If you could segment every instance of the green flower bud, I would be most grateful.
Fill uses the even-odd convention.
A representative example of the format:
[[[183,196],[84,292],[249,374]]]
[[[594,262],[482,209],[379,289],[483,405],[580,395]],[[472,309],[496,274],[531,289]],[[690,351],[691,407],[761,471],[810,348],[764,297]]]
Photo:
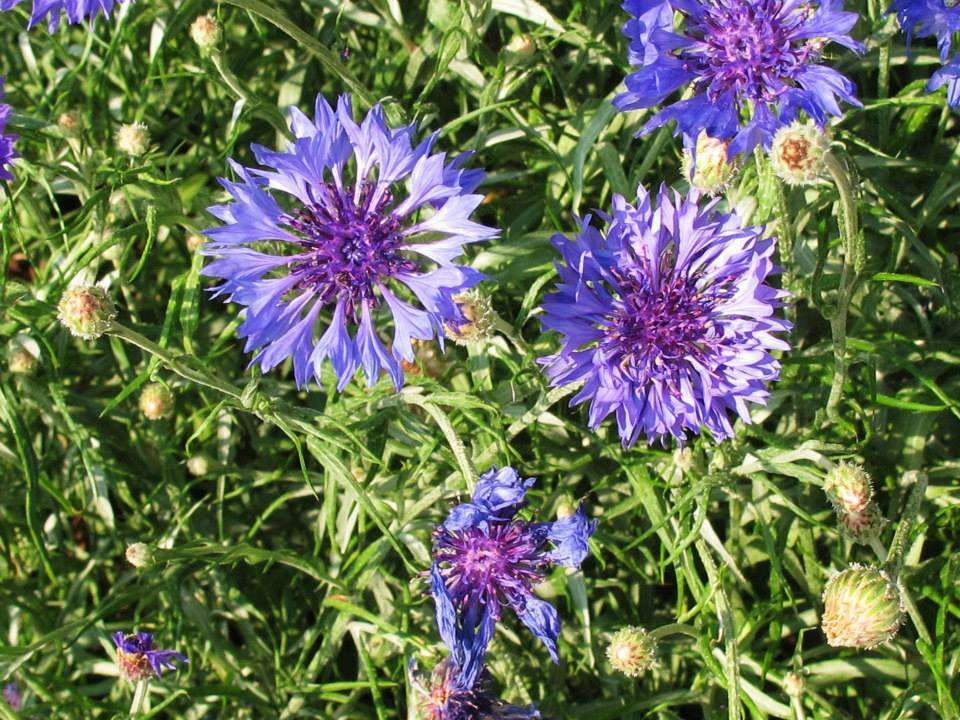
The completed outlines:
[[[829,580],[823,594],[824,609],[821,624],[829,645],[836,647],[852,647],[869,649],[893,639],[896,635],[904,619],[903,600],[898,587],[885,571],[878,569],[854,564]]]
[[[873,494],[873,490],[869,474],[859,465],[845,462],[841,462],[828,473],[824,481],[824,490],[835,509],[839,512],[851,513],[864,511],[870,503]]]
[[[116,315],[114,303],[107,293],[102,288],[95,286],[77,286],[66,289],[58,305],[58,319],[73,335],[88,340],[96,339],[109,329]]]
[[[873,539],[877,538],[886,521],[874,505],[870,504],[864,510],[857,512],[838,512],[838,520],[844,534],[853,542],[864,545],[869,545]]]
[[[692,187],[702,192],[713,195],[723,192],[734,178],[738,170],[738,163],[728,160],[729,142],[711,137],[705,131],[701,131],[697,138],[695,153],[684,151],[682,158],[682,167],[684,175],[690,182]]]
[[[117,131],[115,137],[116,146],[122,152],[131,157],[138,157],[144,154],[148,148],[150,140],[148,129],[143,123],[137,122],[122,125]]]
[[[608,660],[614,668],[628,677],[637,678],[657,665],[657,640],[642,627],[628,626],[619,630],[613,635],[607,649],[607,656]]]
[[[125,557],[130,564],[137,568],[149,567],[154,561],[154,552],[152,548],[146,544],[138,542],[130,545],[126,548]]]
[[[198,16],[189,29],[190,35],[193,40],[201,51],[205,53],[210,51],[218,45],[221,39],[222,31],[219,22],[210,14]]]
[[[201,476],[205,475],[209,472],[211,465],[211,459],[206,455],[202,453],[191,457],[187,460],[186,465],[188,472],[194,476]]]
[[[56,124],[64,136],[73,137],[78,135],[82,127],[82,118],[79,112],[75,111],[66,111],[59,115]]]
[[[776,174],[789,185],[810,185],[826,172],[825,156],[830,144],[825,131],[810,123],[802,123],[797,121],[778,130],[773,139],[770,151],[770,156],[773,168]]]
[[[39,364],[41,354],[39,344],[27,335],[19,334],[10,340],[7,351],[7,361],[10,372],[15,374],[32,375]]]
[[[173,394],[163,385],[159,383],[151,383],[144,388],[139,398],[139,407],[144,416],[151,421],[158,421],[172,415],[175,401]]]
[[[459,326],[448,324],[446,328],[446,334],[458,344],[465,345],[477,343],[490,338],[493,334],[496,325],[497,315],[493,308],[489,296],[477,289],[472,289],[453,297],[454,301],[458,304],[465,319]]]

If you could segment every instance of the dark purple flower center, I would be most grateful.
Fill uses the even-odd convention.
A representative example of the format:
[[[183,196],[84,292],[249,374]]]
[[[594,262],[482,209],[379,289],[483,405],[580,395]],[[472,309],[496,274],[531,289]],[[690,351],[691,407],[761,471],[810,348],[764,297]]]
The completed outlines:
[[[291,266],[292,273],[298,276],[300,287],[313,289],[322,304],[344,299],[347,314],[354,314],[362,301],[373,307],[378,301],[374,290],[381,281],[396,274],[415,270],[416,264],[402,255],[403,238],[399,218],[388,210],[393,198],[390,192],[369,183],[364,184],[358,194],[351,188],[339,189],[334,183],[326,183],[314,189],[315,203],[300,208],[288,218],[288,225],[298,233],[305,257]]]
[[[435,558],[440,565],[454,604],[477,601],[489,605],[495,614],[500,603],[514,604],[527,594],[533,586],[543,580],[548,563],[542,550],[545,542],[544,536],[528,523],[518,521],[509,523],[488,524],[487,528],[469,527],[452,533],[441,527],[437,532]]]
[[[688,34],[698,41],[693,48],[679,53],[687,69],[700,76],[700,86],[705,88],[711,100],[732,91],[737,98],[767,103],[773,102],[786,90],[793,86],[792,78],[796,72],[819,57],[819,43],[810,40],[798,41],[790,39],[810,10],[809,6],[801,6],[783,14],[783,0],[714,0],[713,4],[705,4],[700,21],[688,20]]]
[[[641,267],[619,270],[620,297],[607,319],[604,338],[600,343],[601,353],[607,361],[613,361],[628,378],[641,385],[657,379],[678,390],[681,371],[689,368],[691,361],[710,368],[707,359],[722,339],[722,329],[713,321],[713,313],[718,303],[731,295],[734,290],[723,283],[710,284],[706,289],[699,289],[696,277],[676,270],[665,261],[658,273],[659,281],[655,282],[650,271]]]

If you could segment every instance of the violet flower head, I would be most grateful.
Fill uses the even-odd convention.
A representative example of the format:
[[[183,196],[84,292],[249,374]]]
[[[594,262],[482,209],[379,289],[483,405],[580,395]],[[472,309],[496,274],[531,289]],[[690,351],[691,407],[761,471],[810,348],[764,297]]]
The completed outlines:
[[[418,696],[415,718],[419,720],[538,720],[542,716],[533,705],[522,707],[511,705],[496,697],[491,690],[491,678],[485,669],[473,686],[464,686],[461,673],[453,662],[447,659],[436,666],[429,679],[422,678],[418,672],[416,662],[411,659],[410,668],[411,684]]]
[[[790,324],[774,316],[786,293],[764,283],[773,272],[774,240],[762,238],[760,227],[743,227],[737,215],[715,213],[716,200],[701,206],[695,190],[685,198],[662,185],[657,199],[639,187],[636,208],[617,194],[604,233],[592,225],[590,215],[581,221],[579,233],[571,239],[559,234],[552,239],[563,258],[557,265],[560,281],[556,291],[544,299],[542,325],[562,335],[561,351],[540,360],[553,387],[583,381],[585,386],[571,401],[572,406],[590,401],[588,424],[594,431],[608,415],[615,414],[622,445],[631,447],[642,434],[649,443],[672,436],[683,442],[688,433],[697,434],[703,426],[719,441],[735,433],[727,413],[734,410],[744,422],[750,422],[749,403],[764,405],[769,395],[766,384],[779,378],[780,363],[771,355],[771,350],[788,350],[790,346],[775,334],[789,330]]]
[[[190,662],[186,656],[173,650],[153,650],[153,635],[148,632],[137,632],[129,636],[119,631],[113,634],[113,638],[116,648],[116,661],[121,674],[132,682],[154,677],[161,677],[164,670],[177,670],[176,662],[185,663]]]
[[[908,49],[913,37],[935,37],[937,41],[942,67],[933,74],[926,87],[928,92],[933,92],[943,85],[947,85],[947,98],[949,106],[955,109],[960,108],[960,52],[950,56],[955,34],[960,31],[960,7],[955,0],[893,0],[888,12],[895,12],[901,27],[906,34]]]
[[[349,97],[341,97],[335,110],[319,95],[313,121],[295,108],[290,109],[294,141],[282,152],[255,145],[251,148],[262,169],[249,169],[230,161],[239,181],[220,180],[234,201],[209,210],[225,224],[208,230],[203,252],[216,258],[203,273],[225,280],[214,292],[247,309],[238,333],[265,373],[290,357],[298,387],[315,377],[319,384],[324,360],[330,360],[342,390],[361,367],[371,386],[385,369],[398,389],[403,383],[402,361],[414,361],[413,340],[443,340],[444,326],[457,327],[466,320],[452,297],[481,282],[481,273],[455,263],[466,244],[493,238],[497,231],[469,219],[484,197],[473,192],[485,174],[462,168],[470,153],[463,153],[449,160],[443,152],[433,152],[436,133],[414,146],[414,127],[389,128],[379,104],[359,124],[354,121]],[[389,349],[380,336],[392,317],[393,335]]]
[[[0,102],[0,180],[13,180],[13,176],[8,169],[14,159],[20,156],[14,149],[14,143],[17,139],[16,135],[6,133],[6,127],[11,111],[11,106]],[[0,75],[0,100],[2,100],[4,95],[3,88],[5,79]]]
[[[860,107],[853,82],[835,70],[820,63],[825,46],[831,41],[861,53],[865,48],[849,36],[858,14],[842,11],[842,0],[626,0],[622,6],[632,16],[622,29],[630,44],[629,59],[635,70],[625,78],[626,90],[613,103],[622,111],[657,106],[685,86],[691,85],[693,96],[673,103],[657,112],[640,131],[642,135],[675,119],[687,149],[692,150],[701,131],[713,139],[730,140],[729,154],[750,153],[757,144],[768,146],[777,129],[797,119],[802,110],[822,128],[830,116],[842,115],[838,100]],[[675,13],[683,17],[675,29]]]
[[[14,682],[9,682],[4,687],[2,693],[4,700],[13,711],[17,711],[21,710],[23,703],[23,698],[19,686]]]
[[[78,24],[86,20],[90,21],[91,26],[98,16],[102,14],[108,17],[115,6],[126,0],[33,0],[33,4],[29,24],[30,28],[44,20],[47,21],[49,31],[54,32],[58,27],[61,21],[62,13],[66,15],[67,22],[71,24]],[[20,4],[23,0],[0,0],[0,11],[8,11]]]
[[[525,493],[534,481],[521,479],[512,467],[499,470],[492,468],[480,477],[471,501],[455,507],[434,533],[434,561],[431,571],[431,584],[440,634],[459,670],[462,686],[471,688],[480,676],[486,650],[504,610],[508,608],[543,642],[555,662],[559,661],[557,646],[560,623],[556,608],[533,594],[533,587],[544,580],[549,569],[556,564],[577,568],[588,554],[588,541],[597,523],[588,519],[582,506],[573,514],[555,522],[535,523],[516,517],[525,502]]]

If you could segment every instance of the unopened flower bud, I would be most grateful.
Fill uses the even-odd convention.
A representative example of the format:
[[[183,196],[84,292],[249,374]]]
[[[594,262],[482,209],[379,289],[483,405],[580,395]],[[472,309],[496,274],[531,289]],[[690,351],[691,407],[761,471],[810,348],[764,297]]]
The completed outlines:
[[[209,14],[198,16],[189,29],[190,35],[193,40],[201,51],[208,52],[218,45],[221,39],[222,34],[221,27],[216,18]]]
[[[613,636],[607,649],[607,658],[614,668],[628,677],[637,678],[657,665],[656,653],[657,649],[656,639],[642,627],[628,626],[617,631]]]
[[[151,383],[144,388],[139,398],[139,408],[146,418],[153,421],[158,421],[170,416],[173,412],[174,402],[174,396],[165,386],[159,383]]]
[[[130,545],[126,548],[125,557],[130,564],[137,568],[149,567],[154,561],[154,552],[152,548],[144,543],[138,542]]]
[[[74,136],[78,134],[81,128],[82,119],[80,113],[76,111],[68,111],[60,114],[57,120],[57,126],[64,135],[69,136]]]
[[[491,337],[494,331],[497,317],[488,294],[476,289],[472,289],[453,297],[464,317],[464,321],[459,324],[447,324],[446,335],[459,344],[466,345],[483,341]]]
[[[713,195],[724,191],[736,175],[738,168],[738,162],[728,160],[729,142],[709,136],[705,131],[701,131],[697,138],[695,152],[683,151],[682,164],[684,176],[689,180],[692,187],[700,191]]]
[[[187,235],[185,242],[187,249],[192,253],[196,253],[205,242],[205,238],[201,235],[195,233],[191,233]]]
[[[31,375],[35,372],[40,360],[40,348],[38,343],[27,335],[19,334],[11,339],[8,345],[7,357],[8,367],[11,373],[27,375]]]
[[[864,510],[855,512],[837,512],[838,520],[844,534],[854,542],[864,545],[869,545],[873,539],[877,538],[886,521],[874,504],[869,504]]]
[[[784,676],[783,687],[787,695],[792,698],[799,698],[804,694],[805,686],[805,682],[803,676],[796,672],[789,672]]]
[[[855,564],[831,578],[826,585],[823,595],[824,608],[821,624],[829,645],[836,647],[852,647],[869,649],[893,639],[896,635],[903,621],[904,615],[902,596],[897,586],[885,572],[877,568],[860,566]]]
[[[109,329],[116,316],[114,303],[105,290],[97,286],[76,286],[66,289],[58,305],[58,319],[73,335],[88,340],[96,339]]]
[[[144,154],[148,147],[150,139],[148,130],[146,126],[138,121],[130,124],[124,124],[117,130],[115,138],[117,148],[122,152],[132,157],[138,157]]]
[[[187,461],[186,466],[189,473],[194,476],[201,476],[205,475],[209,472],[211,464],[210,458],[206,455],[202,453],[191,457]]]
[[[773,168],[776,174],[789,185],[802,185],[814,183],[826,170],[825,157],[830,143],[824,131],[811,123],[795,122],[778,130],[774,136],[770,151],[770,156]]]
[[[824,481],[824,490],[828,498],[838,512],[860,512],[866,509],[870,502],[873,492],[870,476],[861,466],[845,462],[841,462],[828,473]]]
[[[536,44],[532,36],[525,34],[515,34],[511,39],[505,49],[506,58],[512,62],[517,63],[521,63],[530,60],[536,51]]]
[[[568,498],[564,498],[559,503],[556,510],[556,516],[558,520],[573,516],[577,511],[577,507],[575,503]]]

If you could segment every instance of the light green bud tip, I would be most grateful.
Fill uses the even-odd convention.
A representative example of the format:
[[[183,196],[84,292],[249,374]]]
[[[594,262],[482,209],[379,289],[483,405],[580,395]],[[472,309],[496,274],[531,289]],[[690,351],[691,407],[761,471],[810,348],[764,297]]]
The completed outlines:
[[[66,289],[58,305],[58,319],[74,336],[89,340],[96,339],[109,329],[116,315],[114,302],[102,288],[95,286],[76,286]]]
[[[697,138],[695,154],[685,150],[682,159],[683,175],[689,180],[692,187],[702,192],[713,195],[724,191],[735,177],[738,170],[738,163],[728,160],[729,143],[709,136],[702,130]]]
[[[838,512],[849,513],[862,512],[868,507],[873,494],[872,483],[869,475],[861,466],[845,462],[841,462],[828,473],[824,481],[824,490],[833,506]]]
[[[477,289],[472,289],[454,296],[454,300],[459,306],[466,320],[458,326],[448,324],[446,328],[446,335],[459,344],[464,345],[477,343],[490,338],[493,334],[495,328],[497,316],[493,308],[489,296]]]
[[[657,665],[657,640],[642,627],[628,626],[617,631],[613,636],[607,649],[607,657],[611,665],[618,671],[631,678],[637,678]]]
[[[169,417],[173,413],[174,405],[174,396],[165,386],[159,383],[151,383],[144,388],[139,398],[139,407],[144,416],[149,420],[156,421]]]
[[[126,548],[125,557],[130,564],[137,568],[149,567],[154,561],[154,552],[152,548],[146,544],[138,542],[130,545]]]
[[[770,157],[773,168],[776,174],[789,185],[804,185],[813,183],[826,172],[826,154],[829,147],[829,141],[825,131],[810,123],[802,123],[797,121],[778,130],[771,144]]]
[[[824,609],[821,624],[829,645],[836,647],[852,647],[869,649],[893,639],[901,626],[904,616],[902,596],[897,586],[885,572],[877,568],[860,566],[855,564],[833,577],[827,584],[823,594]]]

